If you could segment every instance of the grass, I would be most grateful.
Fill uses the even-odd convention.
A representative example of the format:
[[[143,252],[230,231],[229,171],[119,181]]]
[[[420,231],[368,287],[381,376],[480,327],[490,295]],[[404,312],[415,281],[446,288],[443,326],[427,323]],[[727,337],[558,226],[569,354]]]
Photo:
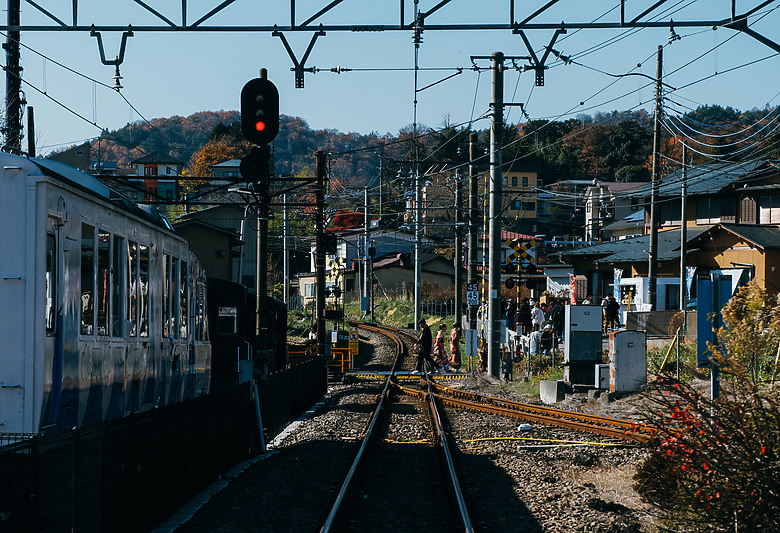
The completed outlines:
[[[533,374],[527,381],[524,376],[525,370],[523,362],[514,364],[514,381],[508,382],[501,386],[501,390],[513,392],[537,398],[540,396],[539,391],[539,382],[542,380],[559,380],[563,378],[563,371],[562,367],[548,368],[539,373]]]

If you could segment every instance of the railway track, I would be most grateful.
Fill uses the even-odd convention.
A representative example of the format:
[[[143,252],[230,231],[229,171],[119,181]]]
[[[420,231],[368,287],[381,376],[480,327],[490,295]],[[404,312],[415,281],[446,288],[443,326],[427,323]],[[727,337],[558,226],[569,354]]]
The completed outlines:
[[[407,386],[400,385],[394,382],[394,386],[406,394],[424,398],[429,394],[446,405],[462,409],[491,413],[585,432],[637,443],[646,443],[660,432],[657,428],[646,424],[609,417],[606,417],[513,401],[447,387],[439,384],[431,383],[428,390],[422,390]],[[396,330],[387,326],[373,326],[376,331],[391,332]]]
[[[392,401],[394,371],[403,361],[408,352],[399,332],[385,327],[360,323],[361,328],[383,334],[393,340],[396,348],[396,357],[376,404],[356,455],[321,531],[368,530],[385,528],[391,523],[396,530],[436,529],[474,531],[459,482],[439,407],[432,394],[419,398],[408,396]],[[427,436],[421,440],[400,442],[394,439],[394,425],[411,425],[427,427]],[[389,502],[384,495],[388,484],[408,485],[408,502]],[[458,513],[437,513],[439,502],[453,501],[457,502]],[[431,382],[421,381],[430,390]],[[399,505],[404,508],[404,512],[398,512]]]

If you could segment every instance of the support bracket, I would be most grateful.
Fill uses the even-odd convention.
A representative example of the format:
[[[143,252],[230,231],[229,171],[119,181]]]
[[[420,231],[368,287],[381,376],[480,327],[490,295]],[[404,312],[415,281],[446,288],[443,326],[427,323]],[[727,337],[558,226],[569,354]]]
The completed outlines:
[[[525,70],[535,70],[535,86],[544,86],[544,71],[548,68],[545,64],[548,57],[558,37],[562,34],[566,34],[567,30],[564,28],[557,29],[553,35],[549,43],[545,48],[545,52],[539,60],[530,42],[526,36],[523,30],[517,28],[513,30],[513,34],[519,34],[523,40],[530,54],[532,64],[525,67]]]
[[[291,69],[295,74],[295,88],[304,88],[304,72],[316,73],[316,69],[312,67],[305,68],[305,64],[309,56],[318,37],[326,34],[324,30],[319,30],[314,33],[304,54],[299,62],[282,31],[274,30],[272,35],[280,38],[294,65]]]

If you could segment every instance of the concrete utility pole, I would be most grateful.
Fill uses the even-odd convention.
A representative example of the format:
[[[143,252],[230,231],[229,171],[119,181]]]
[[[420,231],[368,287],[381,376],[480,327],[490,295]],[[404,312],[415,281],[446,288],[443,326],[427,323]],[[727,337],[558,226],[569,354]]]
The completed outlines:
[[[495,51],[492,56],[491,65],[492,77],[491,90],[492,116],[490,132],[490,188],[489,221],[489,274],[488,285],[489,313],[488,372],[493,376],[498,377],[500,373],[501,355],[500,351],[501,337],[500,321],[502,314],[500,293],[502,257],[501,239],[502,225],[501,221],[502,205],[502,158],[503,102],[503,71],[504,53]]]
[[[422,316],[421,307],[422,257],[422,195],[419,168],[415,168],[415,210],[414,214],[415,226],[415,240],[414,244],[415,264],[415,278],[414,276],[415,292],[414,300],[415,306],[415,323],[414,328],[416,329]]]
[[[6,96],[5,137],[5,145],[17,149],[21,149],[22,126],[21,121],[21,74],[22,70],[20,66],[20,31],[10,29],[7,33],[7,40],[4,46],[6,53]],[[8,0],[7,7],[7,18],[8,26],[20,26],[20,0]]]
[[[316,203],[316,217],[315,221],[316,237],[315,267],[316,273],[316,313],[318,356],[326,356],[325,289],[325,262],[324,239],[324,221],[326,157],[322,151],[317,151],[315,155],[316,159],[316,183],[315,187]]]
[[[463,264],[463,255],[462,234],[461,227],[463,218],[462,213],[463,208],[462,203],[462,176],[458,170],[455,176],[455,233],[454,260],[454,278],[455,286],[454,297],[455,301],[454,318],[456,324],[462,324],[462,302],[463,298],[462,291],[463,282],[462,278]]]
[[[650,242],[648,275],[649,279],[648,288],[648,301],[652,311],[656,309],[658,246],[658,215],[657,198],[658,184],[660,180],[660,154],[661,132],[662,94],[662,46],[659,45],[657,51],[657,68],[653,147],[653,157],[651,183],[650,222]]]
[[[478,223],[480,216],[479,208],[478,179],[478,175],[475,161],[477,157],[478,143],[478,134],[471,132],[469,140],[469,183],[470,187],[469,202],[469,223],[468,246],[468,283],[471,285],[477,283],[478,253]],[[477,324],[477,316],[478,306],[469,306],[469,329],[476,330]]]
[[[370,293],[371,283],[369,269],[370,259],[369,255],[370,237],[370,217],[369,208],[368,187],[364,187],[364,271],[363,298],[361,302],[361,315],[368,318],[370,309]]]

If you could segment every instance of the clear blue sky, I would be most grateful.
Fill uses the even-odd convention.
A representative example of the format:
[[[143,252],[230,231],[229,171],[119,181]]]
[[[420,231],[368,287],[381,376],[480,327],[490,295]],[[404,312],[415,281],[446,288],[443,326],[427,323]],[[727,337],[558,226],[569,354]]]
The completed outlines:
[[[318,39],[306,64],[326,70],[337,66],[362,70],[337,74],[329,72],[305,75],[305,89],[295,89],[291,61],[279,38],[263,33],[138,32],[129,40],[121,70],[124,96],[148,119],[191,114],[197,111],[238,109],[240,87],[264,66],[280,91],[282,113],[302,117],[311,127],[360,132],[394,133],[413,122],[414,81],[411,69],[415,65],[411,30],[379,33],[330,32]],[[655,77],[657,45],[668,43],[668,28],[641,29],[586,29],[562,35],[554,47],[577,62],[566,65],[549,57],[544,87],[534,87],[533,71],[519,74],[512,69],[505,73],[505,101],[523,102],[530,118],[566,119],[582,113],[652,107],[652,81],[636,76],[617,78],[606,75],[638,72]],[[678,89],[668,94],[667,111],[674,114],[705,104],[730,105],[741,110],[778,104],[780,89],[780,56],[751,37],[726,28],[675,28],[681,39],[664,48],[664,82]],[[420,71],[419,88],[435,82],[464,67],[461,75],[418,93],[418,124],[434,127],[464,123],[487,112],[490,98],[490,73],[470,70],[470,56],[502,51],[507,55],[528,55],[522,39],[508,31],[454,32],[426,31],[419,52],[420,68],[450,68]],[[104,129],[114,130],[140,118],[117,93],[55,65],[49,58],[110,86],[115,68],[101,64],[96,40],[86,32],[23,32],[22,49],[23,78]],[[35,108],[37,145],[43,153],[98,136],[99,129],[67,111],[25,84],[28,102]],[[79,24],[160,25],[160,21],[133,2],[80,1]],[[289,3],[239,0],[208,22],[214,25],[290,23]],[[618,0],[563,0],[534,22],[618,22]],[[429,19],[429,24],[508,21],[508,0],[454,1]],[[399,2],[347,0],[320,20],[323,24],[352,23],[398,23]],[[721,19],[729,16],[729,0],[672,0],[644,20],[686,20]],[[780,2],[774,2],[749,18],[752,29],[780,43]],[[194,21],[220,3],[216,0],[189,0],[188,22]],[[176,22],[180,21],[181,1],[147,2]],[[326,0],[298,0],[298,23],[327,4]],[[311,39],[311,32],[285,34],[299,59]],[[23,1],[22,24],[52,24],[44,16]],[[552,30],[530,30],[526,33],[538,53],[550,41]],[[67,23],[70,19],[70,2],[38,1]],[[518,21],[545,4],[546,0],[515,1]],[[119,33],[102,35],[109,59],[119,53]],[[628,20],[654,3],[650,0],[629,2]],[[740,12],[755,7],[760,0],[737,2]],[[519,109],[507,110],[509,122],[521,120]],[[439,1],[420,0],[421,10],[429,10]],[[413,2],[405,3],[408,20],[412,14]],[[474,126],[485,129],[489,122],[482,120]]]

